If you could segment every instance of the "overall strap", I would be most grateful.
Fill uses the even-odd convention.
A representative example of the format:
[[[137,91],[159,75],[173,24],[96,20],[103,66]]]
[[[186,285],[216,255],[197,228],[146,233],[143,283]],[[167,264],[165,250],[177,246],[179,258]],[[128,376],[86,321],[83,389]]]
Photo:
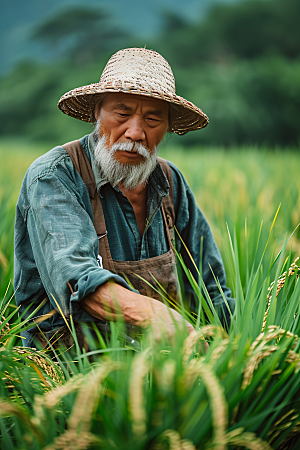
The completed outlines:
[[[79,174],[83,180],[86,186],[88,191],[91,198],[95,198],[96,189],[96,185],[91,165],[85,152],[79,140],[74,140],[63,145],[63,148],[66,150],[70,157],[76,170]]]
[[[106,268],[106,262],[111,259],[111,257],[108,243],[106,226],[101,201],[97,191],[97,187],[91,165],[85,152],[79,140],[76,140],[63,145],[63,147],[69,155],[77,172],[78,172],[85,184],[89,193],[93,213],[94,225],[99,241],[99,253],[103,259],[104,268]]]
[[[162,211],[163,217],[166,227],[167,235],[170,247],[174,252],[175,242],[175,235],[174,231],[175,219],[175,214],[173,198],[173,178],[171,169],[167,161],[159,157],[158,158],[159,164],[160,164],[168,180],[170,186],[169,190],[169,194],[163,198],[162,205]]]
[[[169,190],[169,194],[165,197],[163,199],[162,204],[167,218],[167,222],[170,229],[173,227],[175,223],[175,213],[173,199],[173,178],[171,169],[167,161],[162,158],[158,157],[158,161],[162,168],[168,180],[170,186]]]

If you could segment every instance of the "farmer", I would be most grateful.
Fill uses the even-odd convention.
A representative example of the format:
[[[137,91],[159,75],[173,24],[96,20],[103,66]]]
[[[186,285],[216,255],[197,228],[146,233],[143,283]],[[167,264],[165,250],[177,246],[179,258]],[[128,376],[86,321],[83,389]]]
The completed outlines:
[[[94,131],[81,139],[52,149],[33,163],[25,176],[17,205],[15,231],[15,276],[16,300],[27,317],[44,300],[43,306],[37,314],[45,319],[24,334],[24,346],[35,346],[36,337],[43,343],[44,336],[48,339],[65,325],[64,320],[72,315],[74,323],[95,321],[99,325],[122,318],[127,324],[144,328],[151,326],[155,337],[160,338],[162,326],[168,336],[172,336],[177,326],[183,326],[182,316],[162,303],[160,292],[179,303],[178,281],[175,260],[175,247],[197,281],[198,275],[191,257],[199,268],[201,246],[202,248],[202,276],[208,294],[224,325],[230,321],[229,309],[233,310],[234,302],[226,285],[223,263],[210,229],[203,215],[197,206],[192,192],[179,170],[171,163],[157,157],[158,147],[167,132],[182,134],[205,127],[209,119],[198,107],[176,94],[173,73],[167,61],[157,52],[141,48],[129,48],[119,51],[110,58],[98,83],[78,88],[68,92],[59,99],[58,107],[66,114],[83,121],[96,123]],[[190,299],[192,309],[197,310],[195,296],[187,277],[183,274],[186,301]],[[226,301],[216,283],[216,278],[220,282]],[[193,327],[185,321],[188,331],[192,333]]]

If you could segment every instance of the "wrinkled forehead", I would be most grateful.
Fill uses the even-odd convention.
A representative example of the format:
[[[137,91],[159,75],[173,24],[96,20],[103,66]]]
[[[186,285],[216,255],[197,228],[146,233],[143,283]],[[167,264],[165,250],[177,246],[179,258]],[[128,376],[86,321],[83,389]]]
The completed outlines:
[[[107,93],[96,103],[95,111],[99,112],[102,106],[110,108],[119,107],[129,110],[133,110],[140,106],[144,109],[152,110],[160,116],[164,117],[168,117],[169,109],[169,103],[165,101],[148,96],[144,96],[135,94],[117,93]]]

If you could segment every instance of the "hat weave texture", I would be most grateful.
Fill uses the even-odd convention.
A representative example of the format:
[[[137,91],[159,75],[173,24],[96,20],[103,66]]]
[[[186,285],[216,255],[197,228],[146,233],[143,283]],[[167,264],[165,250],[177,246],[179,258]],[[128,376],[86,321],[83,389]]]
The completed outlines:
[[[66,114],[86,122],[94,122],[95,118],[94,114],[95,106],[101,99],[105,93],[114,92],[118,92],[153,97],[170,103],[170,130],[175,133],[181,135],[193,130],[195,130],[205,127],[208,123],[208,117],[197,106],[176,94],[175,87],[175,82],[172,70],[167,61],[158,53],[154,51],[142,48],[127,48],[119,51],[112,56],[107,63],[101,76],[99,83],[92,84],[74,89],[68,92],[61,97],[58,103],[58,107]]]

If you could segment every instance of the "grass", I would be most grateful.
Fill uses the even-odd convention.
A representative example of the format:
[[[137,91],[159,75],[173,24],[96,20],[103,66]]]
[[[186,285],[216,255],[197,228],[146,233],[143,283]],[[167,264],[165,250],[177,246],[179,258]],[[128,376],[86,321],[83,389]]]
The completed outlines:
[[[13,324],[19,329],[20,320],[11,312],[9,332],[5,323],[1,325],[0,394],[0,449],[84,449],[88,448],[123,449],[240,449],[298,449],[300,444],[300,368],[299,340],[300,330],[298,265],[291,266],[298,251],[298,230],[288,242],[288,237],[297,224],[299,195],[298,177],[299,165],[297,154],[277,151],[272,153],[262,149],[225,151],[221,149],[193,150],[188,154],[181,149],[164,148],[160,155],[171,160],[181,169],[195,194],[199,205],[211,224],[224,258],[229,284],[236,299],[236,307],[228,334],[218,326],[218,319],[212,314],[210,324],[205,322],[200,301],[196,335],[188,337],[185,331],[178,332],[173,344],[164,339],[159,343],[153,343],[147,333],[142,336],[140,350],[130,348],[120,339],[123,323],[111,324],[111,337],[108,344],[95,340],[86,329],[90,352],[86,354],[77,348],[74,355],[58,351],[59,367],[48,360],[44,351],[23,353],[16,345]],[[2,214],[1,219],[0,250],[9,263],[1,269],[0,287],[5,291],[12,268],[12,252],[11,233],[13,218],[11,207],[15,202],[22,177],[31,160],[37,156],[39,149],[31,149],[26,156],[19,145],[4,142],[0,147],[5,162],[1,169]],[[205,337],[209,342],[209,349],[205,354],[198,345]],[[191,278],[196,293],[200,294],[200,286]]]

